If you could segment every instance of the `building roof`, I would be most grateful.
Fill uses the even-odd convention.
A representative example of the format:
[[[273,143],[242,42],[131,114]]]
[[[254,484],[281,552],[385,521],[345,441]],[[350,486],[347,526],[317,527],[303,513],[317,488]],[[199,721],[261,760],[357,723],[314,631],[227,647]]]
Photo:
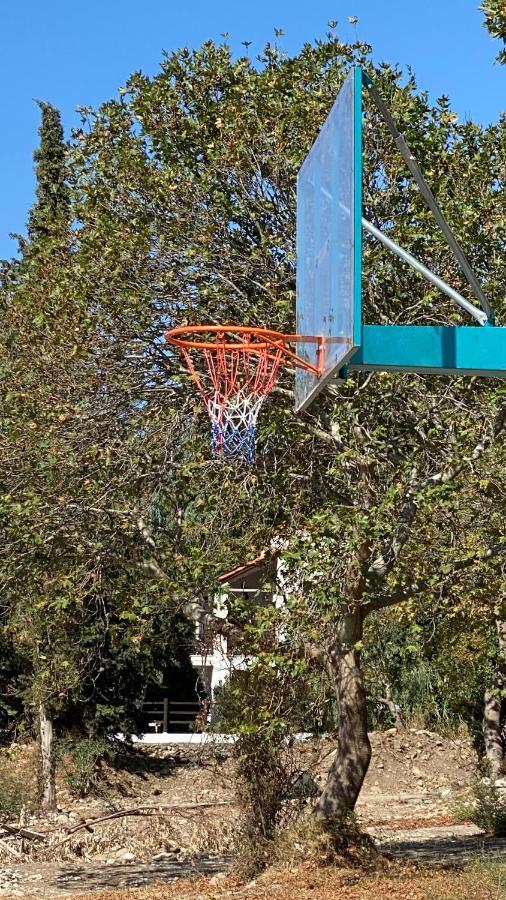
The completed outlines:
[[[259,566],[265,559],[266,553],[262,552],[257,558],[247,563],[237,567],[230,571],[219,576],[218,580],[222,583],[226,583],[233,579],[242,575],[246,575]]]

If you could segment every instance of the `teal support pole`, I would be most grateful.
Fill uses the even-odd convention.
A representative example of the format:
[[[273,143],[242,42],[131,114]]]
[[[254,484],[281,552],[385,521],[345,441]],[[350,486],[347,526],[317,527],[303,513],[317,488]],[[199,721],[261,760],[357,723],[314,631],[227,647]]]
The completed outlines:
[[[353,251],[354,257],[353,302],[354,306],[353,325],[353,343],[356,348],[360,345],[361,335],[362,311],[362,221],[361,213],[362,203],[363,154],[362,141],[362,70],[359,66],[354,71],[354,111],[353,116],[354,122],[353,145],[353,176],[354,180],[353,189]]]
[[[417,372],[423,374],[445,374],[490,377],[506,377],[506,327],[488,326],[440,326],[362,325],[362,345],[349,361],[349,370]]]

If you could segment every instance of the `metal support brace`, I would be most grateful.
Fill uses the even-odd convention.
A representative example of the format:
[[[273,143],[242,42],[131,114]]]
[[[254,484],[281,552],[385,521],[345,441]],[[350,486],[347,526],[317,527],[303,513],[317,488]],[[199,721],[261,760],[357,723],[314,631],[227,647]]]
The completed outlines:
[[[421,193],[432,212],[448,244],[452,250],[467,280],[486,315],[488,322],[494,325],[494,312],[483,292],[482,288],[465,255],[443,214],[404,138],[397,128],[395,122],[381,96],[371,80],[364,74],[364,82],[370,92],[375,104],[393,137],[396,145],[400,153],[417,184]]]
[[[475,318],[482,325],[487,324],[487,318],[486,313],[476,307],[456,291],[442,279],[433,273],[417,259],[364,218],[362,218],[362,224],[363,228],[376,238],[400,258],[406,262],[427,280],[452,299]]]

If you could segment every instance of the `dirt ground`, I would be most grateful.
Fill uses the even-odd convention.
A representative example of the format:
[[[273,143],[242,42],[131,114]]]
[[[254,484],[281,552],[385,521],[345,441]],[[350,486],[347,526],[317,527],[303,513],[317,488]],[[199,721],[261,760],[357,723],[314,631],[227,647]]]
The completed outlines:
[[[222,880],[203,878],[181,881],[176,884],[137,891],[119,891],[82,895],[81,900],[503,900],[506,895],[506,866],[476,866],[461,872],[417,870],[404,866],[393,867],[387,872],[362,875],[352,872],[306,865],[290,871],[270,870],[244,886],[231,876]]]
[[[361,823],[390,858],[387,869],[358,877],[356,871],[316,868],[308,862],[296,871],[271,872],[242,887],[229,875],[237,834],[237,810],[234,793],[234,766],[229,746],[194,747],[170,745],[126,755],[120,768],[105,767],[98,797],[75,801],[62,782],[59,788],[59,813],[41,820],[22,815],[24,829],[44,835],[39,839],[0,835],[0,898],[49,898],[87,896],[92,900],[187,898],[198,900],[238,897],[302,898],[356,900],[375,897],[408,898],[506,898],[506,844],[484,837],[474,825],[456,820],[454,807],[476,776],[477,759],[468,739],[449,740],[426,730],[411,729],[399,733],[394,729],[372,735],[373,759],[356,812]],[[329,742],[308,742],[299,748],[318,788],[332,760],[333,748]],[[478,859],[495,858],[494,868],[443,873],[439,867]],[[12,747],[5,762],[22,769],[32,750]],[[121,817],[83,828],[83,823],[99,817],[134,810],[151,814]],[[414,872],[411,862],[432,864],[431,871]]]

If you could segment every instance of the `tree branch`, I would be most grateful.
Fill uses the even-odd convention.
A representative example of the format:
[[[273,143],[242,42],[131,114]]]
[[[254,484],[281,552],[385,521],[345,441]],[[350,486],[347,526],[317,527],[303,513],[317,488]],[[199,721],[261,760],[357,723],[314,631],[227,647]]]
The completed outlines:
[[[400,587],[388,594],[378,596],[367,601],[363,606],[365,616],[371,612],[397,605],[428,589],[432,583],[435,576],[441,577],[441,573],[436,572],[425,578]],[[484,551],[480,551],[469,557],[455,561],[450,571],[445,574],[444,581],[454,577],[456,573],[461,572],[480,562],[484,562],[506,553],[506,541],[492,545]]]
[[[201,811],[212,808],[233,805],[232,801],[221,801],[217,802],[185,803],[177,805],[167,806],[157,806],[155,807],[143,806],[116,811],[110,814],[92,819],[85,820],[74,826],[69,830],[67,835],[60,843],[60,845],[68,842],[75,833],[83,829],[93,833],[93,827],[100,823],[124,817],[153,816],[163,816],[169,813],[185,817],[187,812],[191,812],[196,810]]]
[[[291,424],[321,441],[325,443],[333,449],[337,451],[343,451],[346,449],[346,445],[336,437],[329,432],[325,431],[317,426],[305,421],[295,421]]]
[[[484,454],[494,443],[503,430],[506,424],[506,404],[499,411],[495,419],[493,428],[489,436],[478,443],[469,456],[456,463],[451,463],[437,473],[417,481],[416,468],[411,474],[409,484],[406,491],[403,505],[399,515],[399,523],[392,537],[384,546],[378,555],[366,570],[366,580],[373,583],[384,579],[394,566],[403,548],[411,535],[411,526],[416,516],[418,509],[418,496],[433,487],[444,484],[456,479],[466,467],[474,462]]]

